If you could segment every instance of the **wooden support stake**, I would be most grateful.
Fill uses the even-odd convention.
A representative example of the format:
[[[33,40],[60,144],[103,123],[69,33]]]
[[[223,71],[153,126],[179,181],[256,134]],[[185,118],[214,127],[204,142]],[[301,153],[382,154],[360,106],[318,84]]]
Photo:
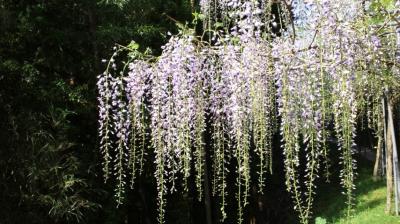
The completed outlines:
[[[393,117],[392,105],[391,100],[389,100],[388,105],[388,128],[390,129],[390,133],[392,142],[393,158],[392,156],[393,162],[393,170],[395,198],[395,214],[398,215],[399,213],[399,204],[398,206],[399,200],[399,192],[400,182],[398,166],[397,146],[396,141]]]
[[[393,183],[393,155],[392,134],[391,136],[389,127],[387,127],[386,144],[386,183],[387,187],[386,206],[386,214],[390,214],[392,209],[392,203]],[[385,127],[387,126],[385,123]]]

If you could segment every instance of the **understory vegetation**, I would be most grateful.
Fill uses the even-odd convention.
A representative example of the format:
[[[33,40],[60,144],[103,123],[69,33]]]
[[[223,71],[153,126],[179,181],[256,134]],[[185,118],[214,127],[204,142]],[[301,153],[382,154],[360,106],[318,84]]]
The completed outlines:
[[[372,169],[372,162],[364,159],[359,169],[359,175],[356,182],[355,199],[356,202],[353,209],[352,215],[349,217],[346,216],[346,209],[342,202],[345,198],[339,193],[334,193],[337,187],[329,185],[321,186],[316,200],[315,223],[317,224],[330,223],[374,224],[374,223],[391,224],[400,223],[400,218],[398,217],[385,214],[386,198],[386,182],[382,179],[378,181],[374,180],[371,175]]]

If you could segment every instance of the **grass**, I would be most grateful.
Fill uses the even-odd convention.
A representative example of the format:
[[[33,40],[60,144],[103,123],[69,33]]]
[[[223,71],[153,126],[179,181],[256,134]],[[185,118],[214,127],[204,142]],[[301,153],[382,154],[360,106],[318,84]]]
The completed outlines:
[[[385,214],[386,198],[386,185],[384,180],[374,181],[372,177],[372,164],[368,164],[364,161],[360,166],[359,173],[356,182],[355,196],[356,200],[350,217],[346,218],[347,209],[347,205],[344,204],[345,198],[338,190],[339,185],[337,180],[332,184],[324,184],[319,190],[314,213],[316,218],[315,221],[316,224],[323,224],[327,223],[340,224],[400,224],[400,217]]]

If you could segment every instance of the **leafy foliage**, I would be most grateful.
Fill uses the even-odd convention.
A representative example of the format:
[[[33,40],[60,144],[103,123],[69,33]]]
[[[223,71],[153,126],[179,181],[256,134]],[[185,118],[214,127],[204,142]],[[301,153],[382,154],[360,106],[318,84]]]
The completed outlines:
[[[101,207],[110,207],[114,203],[110,199],[108,186],[102,184],[100,162],[97,152],[96,113],[96,75],[102,71],[101,56],[110,54],[113,43],[127,44],[133,37],[143,46],[156,49],[165,42],[165,34],[167,30],[175,31],[175,25],[161,14],[171,15],[183,7],[173,1],[126,1],[124,7],[103,4],[95,0],[73,1],[20,1],[6,0],[0,2],[0,101],[2,105],[0,109],[0,135],[1,147],[0,174],[1,208],[0,215],[2,223],[61,223],[96,222],[106,219],[117,222],[129,215],[127,211],[120,212],[120,217],[101,211]],[[181,13],[177,18],[183,20],[185,13]]]

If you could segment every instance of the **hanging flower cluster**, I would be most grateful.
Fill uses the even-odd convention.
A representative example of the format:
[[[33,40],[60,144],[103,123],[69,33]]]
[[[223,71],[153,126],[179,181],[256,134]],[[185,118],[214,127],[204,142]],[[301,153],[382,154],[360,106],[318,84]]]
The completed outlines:
[[[359,33],[352,27],[351,18],[343,18],[350,15],[356,17],[355,13],[344,13],[340,4],[322,0],[321,4],[314,3],[310,7],[319,12],[304,29],[312,34],[308,41],[300,40],[296,45],[290,45],[288,39],[278,39],[274,45],[274,55],[278,61],[275,65],[278,89],[279,114],[282,118],[281,133],[285,143],[283,147],[285,156],[286,182],[289,192],[292,192],[296,209],[300,215],[301,222],[305,224],[310,217],[315,185],[314,181],[318,176],[318,171],[322,162],[324,163],[326,177],[329,177],[329,161],[327,144],[328,136],[327,128],[330,122],[334,124],[338,146],[342,153],[341,158],[341,182],[346,191],[348,207],[353,203],[352,193],[354,188],[355,162],[353,158],[357,111],[359,107],[358,90],[364,88],[370,74],[363,64],[366,58],[377,53],[377,51],[365,52],[365,46],[371,42],[366,36]],[[306,154],[306,167],[304,177],[299,177],[300,155],[302,151]]]
[[[279,130],[282,140],[287,189],[292,195],[301,223],[309,223],[315,190],[315,181],[324,167],[325,177],[329,180],[329,156],[328,139],[335,138],[341,153],[341,182],[345,190],[349,207],[353,202],[354,179],[356,166],[353,156],[357,115],[364,110],[379,120],[380,110],[369,109],[378,103],[382,85],[378,73],[384,63],[379,61],[371,65],[382,53],[380,40],[371,32],[364,32],[356,28],[358,20],[362,19],[359,0],[351,4],[344,1],[293,1],[292,21],[283,21],[294,25],[288,33],[271,41],[268,35],[271,18],[271,1],[202,0],[200,4],[208,25],[208,31],[222,24],[225,30],[213,32],[213,44],[203,41],[200,37],[182,32],[170,38],[160,57],[147,60],[136,58],[126,65],[128,72],[116,75],[115,53],[111,59],[107,71],[98,77],[99,123],[100,147],[104,160],[105,179],[115,175],[117,202],[122,203],[126,182],[128,175],[133,188],[136,175],[143,173],[143,164],[149,150],[154,151],[155,173],[158,193],[159,223],[165,222],[166,195],[181,188],[188,190],[188,178],[194,173],[198,199],[202,200],[207,154],[212,158],[212,194],[220,197],[222,221],[226,218],[226,207],[228,164],[235,165],[238,224],[243,222],[244,207],[248,204],[252,175],[251,167],[256,167],[258,192],[262,193],[266,185],[266,173],[272,173],[272,144],[274,135]],[[206,132],[211,137],[209,147],[206,148]],[[335,135],[330,136],[329,127],[333,123]],[[290,8],[286,5],[286,16],[279,19],[287,20]],[[300,170],[304,161],[306,170]],[[348,6],[344,10],[342,3]],[[294,28],[298,30],[296,37]]]
[[[176,180],[181,172],[183,175],[186,190],[186,182],[190,174],[191,160],[195,159],[196,185],[201,199],[202,191],[202,183],[204,171],[204,133],[206,126],[205,114],[206,110],[205,92],[207,87],[206,73],[202,68],[205,59],[192,43],[193,37],[188,36],[182,38],[172,37],[168,44],[164,46],[163,53],[158,62],[154,67],[153,81],[151,95],[151,125],[153,146],[156,151],[156,176],[158,185],[160,209],[160,214],[159,221],[163,222],[164,198],[167,191],[167,184],[170,184],[171,193],[176,190]],[[192,145],[194,149],[194,155],[192,159]]]
[[[150,93],[150,82],[152,75],[152,69],[148,64],[141,61],[136,61],[128,64],[129,68],[128,76],[125,78],[127,89],[126,91],[129,108],[128,109],[128,116],[130,128],[131,129],[129,138],[130,144],[129,160],[128,164],[131,170],[132,177],[131,178],[131,187],[133,187],[137,170],[141,175],[143,171],[143,165],[146,146],[147,128],[147,118],[148,108],[145,101],[147,100]]]

